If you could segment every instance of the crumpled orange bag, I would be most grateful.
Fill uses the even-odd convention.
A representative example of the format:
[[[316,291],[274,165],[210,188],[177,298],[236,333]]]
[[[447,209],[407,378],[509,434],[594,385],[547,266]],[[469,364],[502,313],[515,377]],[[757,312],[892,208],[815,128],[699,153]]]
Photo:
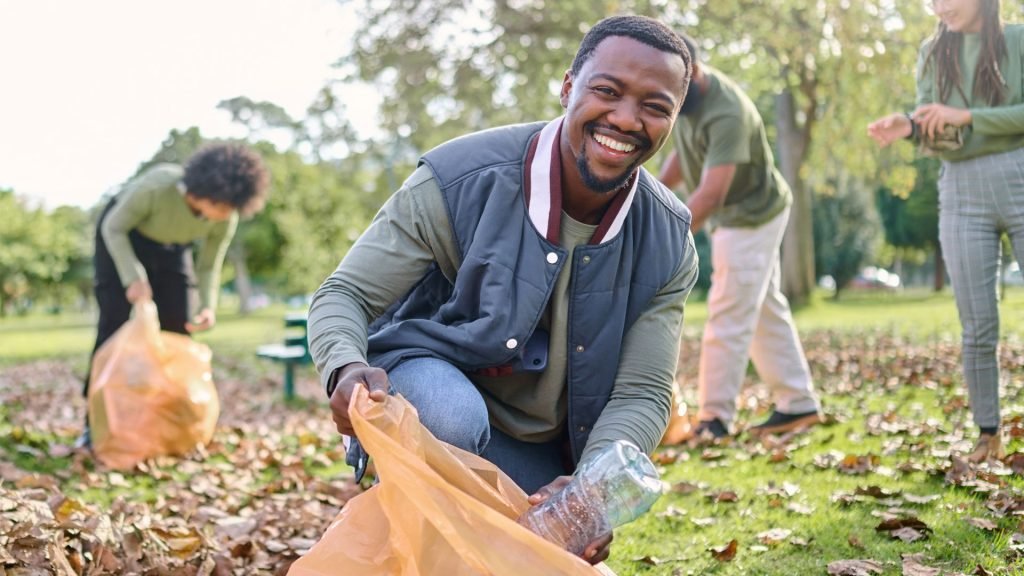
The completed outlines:
[[[211,352],[209,347],[181,334],[160,331],[157,309],[152,301],[135,304],[132,316],[97,352],[93,362],[88,400],[88,407],[93,451],[98,459],[111,468],[127,469],[148,458],[160,455],[181,455],[211,440],[219,414],[219,398],[211,375]]]
[[[526,494],[504,473],[484,459],[440,441],[421,425],[414,407],[401,396],[390,396],[383,402],[370,401],[364,387],[358,387],[348,410],[360,443],[374,459],[380,482],[348,502],[316,545],[289,568],[288,576],[360,575],[445,576],[480,575],[505,576],[541,575],[615,575],[604,566],[594,567],[518,525],[515,520],[528,506]]]

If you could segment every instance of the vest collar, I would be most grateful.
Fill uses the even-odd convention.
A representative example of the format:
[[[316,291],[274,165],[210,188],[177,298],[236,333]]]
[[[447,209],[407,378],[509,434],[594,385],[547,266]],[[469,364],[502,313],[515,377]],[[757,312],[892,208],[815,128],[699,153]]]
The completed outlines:
[[[561,173],[562,169],[559,147],[559,140],[564,116],[551,121],[531,140],[526,160],[524,187],[524,193],[530,220],[537,231],[543,233],[550,243],[559,244],[562,202]],[[639,168],[632,174],[629,188],[616,193],[590,241],[592,245],[605,243],[614,239],[621,230],[636,193],[639,179]]]

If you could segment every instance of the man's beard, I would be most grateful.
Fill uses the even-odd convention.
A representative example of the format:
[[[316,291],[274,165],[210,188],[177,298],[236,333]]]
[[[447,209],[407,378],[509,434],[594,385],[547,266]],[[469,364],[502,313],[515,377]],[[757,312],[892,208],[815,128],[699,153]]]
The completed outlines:
[[[585,155],[580,155],[577,159],[577,166],[582,180],[585,186],[589,189],[600,194],[604,194],[617,191],[622,188],[629,182],[632,175],[636,170],[638,163],[632,164],[622,175],[607,179],[602,179],[598,177],[590,171]]]
[[[633,162],[621,175],[606,179],[601,179],[590,170],[587,160],[586,147],[593,144],[587,141],[584,149],[576,158],[577,167],[584,185],[589,189],[600,194],[605,194],[617,191],[629,183],[630,179],[641,163],[639,159]],[[642,135],[636,133],[635,138],[641,141],[640,148],[650,148],[650,142]],[[592,140],[589,136],[593,134],[593,128],[588,126],[584,132],[588,134],[588,140]]]

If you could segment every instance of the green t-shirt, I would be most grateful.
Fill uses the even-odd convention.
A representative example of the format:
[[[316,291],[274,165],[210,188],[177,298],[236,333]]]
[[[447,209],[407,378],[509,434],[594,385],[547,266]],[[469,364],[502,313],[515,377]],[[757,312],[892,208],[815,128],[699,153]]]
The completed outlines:
[[[981,34],[964,34],[960,55],[961,79],[960,84],[967,101],[957,89],[953,88],[944,104],[954,107],[970,109],[972,114],[972,124],[966,129],[963,147],[958,150],[940,153],[940,158],[949,161],[960,161],[984,155],[1009,151],[1024,146],[1024,25],[1005,25],[1004,32],[1008,54],[1005,60],[999,63],[999,69],[1004,79],[1006,88],[1002,104],[996,107],[990,107],[984,98],[974,95],[973,91],[975,74],[979,55],[982,49]],[[940,102],[935,63],[926,61],[933,42],[930,38],[924,42],[919,52],[917,67],[917,105]]]
[[[134,252],[128,234],[134,229],[143,236],[161,244],[187,244],[197,240],[204,240],[195,264],[202,308],[215,308],[222,262],[237,226],[238,218],[236,210],[228,221],[216,222],[197,217],[185,201],[183,187],[179,186],[184,173],[183,167],[172,164],[158,164],[130,181],[117,195],[116,203],[104,220],[101,231],[108,250],[113,260],[122,284],[126,287],[137,279],[148,279],[146,271]]]
[[[705,168],[731,164],[736,165],[736,172],[723,204],[711,217],[714,224],[727,227],[753,227],[766,223],[785,209],[791,201],[791,192],[786,182],[776,169],[762,119],[755,106],[738,85],[722,73],[709,66],[704,66],[703,70],[709,81],[708,89],[697,109],[690,115],[679,115],[673,133],[674,142],[681,164],[683,180],[689,192],[696,191]]]

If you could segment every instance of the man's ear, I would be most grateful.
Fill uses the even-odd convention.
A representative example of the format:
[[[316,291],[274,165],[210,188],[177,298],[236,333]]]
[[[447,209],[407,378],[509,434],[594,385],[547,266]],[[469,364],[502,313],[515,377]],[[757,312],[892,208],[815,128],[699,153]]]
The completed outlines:
[[[560,102],[563,108],[567,108],[572,90],[574,79],[571,69],[565,71],[560,93]]]

